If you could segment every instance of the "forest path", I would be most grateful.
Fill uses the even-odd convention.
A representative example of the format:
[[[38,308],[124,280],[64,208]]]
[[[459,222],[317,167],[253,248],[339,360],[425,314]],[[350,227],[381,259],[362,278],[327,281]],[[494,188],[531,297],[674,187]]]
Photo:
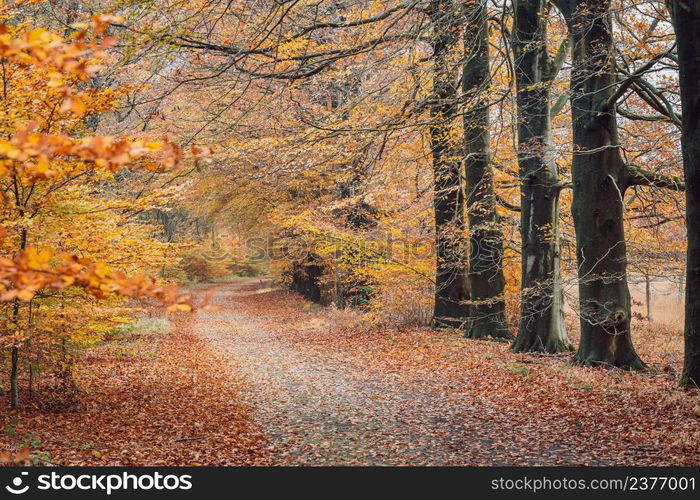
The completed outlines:
[[[309,304],[295,294],[271,288],[270,281],[254,279],[213,286],[206,294],[208,303],[218,308],[198,312],[194,323],[195,333],[230,360],[230,368],[249,381],[244,401],[254,408],[254,419],[267,437],[271,463],[309,465],[485,464],[500,465],[510,464],[577,463],[566,451],[550,442],[540,445],[525,433],[517,433],[492,401],[464,392],[454,391],[447,385],[413,377],[401,370],[377,370],[349,349],[333,348],[332,337],[343,333],[333,331],[323,318],[329,312]]]

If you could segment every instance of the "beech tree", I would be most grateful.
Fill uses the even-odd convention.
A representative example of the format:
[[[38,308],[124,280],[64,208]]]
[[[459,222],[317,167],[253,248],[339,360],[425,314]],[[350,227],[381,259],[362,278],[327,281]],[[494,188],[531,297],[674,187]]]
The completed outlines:
[[[464,34],[464,59],[462,81],[462,91],[466,109],[463,116],[464,132],[464,160],[466,176],[467,204],[469,232],[469,256],[470,316],[465,335],[470,338],[511,338],[505,315],[505,280],[503,272],[503,238],[496,209],[497,202],[495,194],[490,153],[490,94],[488,90],[491,79],[489,63],[489,31],[486,0],[475,0],[466,4],[466,15]]]
[[[514,7],[513,51],[518,109],[518,155],[521,201],[521,243],[522,275],[521,312],[518,333],[512,349],[518,352],[541,351],[553,353],[572,350],[566,331],[564,320],[564,298],[560,262],[559,223],[559,194],[562,187],[551,149],[551,124],[550,87],[565,58],[568,46],[566,40],[561,46],[554,61],[549,59],[547,48],[547,25],[550,4],[545,0],[515,0]]]
[[[687,250],[684,336],[685,340],[685,354],[681,385],[697,387],[700,383],[700,143],[700,2],[696,0],[685,1],[669,0],[668,5],[670,10],[677,39],[680,90],[682,107],[682,149],[686,188],[686,217],[688,246]]]
[[[624,228],[625,191],[632,186],[649,186],[679,190],[685,188],[678,180],[626,164],[621,153],[616,112],[618,99],[656,62],[655,58],[620,83],[617,78],[611,5],[609,0],[582,1],[578,0],[560,0],[556,2],[567,23],[572,45],[571,98],[573,142],[572,173],[573,204],[572,208],[576,237],[581,340],[573,362],[589,365],[605,365],[628,369],[641,369],[645,366],[633,347],[630,328],[631,315],[631,300],[627,280],[627,247]]]
[[[430,3],[429,14],[432,24],[431,42],[433,66],[433,81],[430,99],[430,131],[432,162],[434,181],[433,196],[434,200],[436,253],[434,326],[462,327],[468,320],[469,310],[467,303],[469,291],[465,245],[465,228],[464,195],[462,183],[462,150],[454,135],[458,114],[458,62],[457,51],[460,38],[461,17],[453,0],[435,0]]]
[[[609,0],[596,0],[589,2],[577,0],[561,0],[557,4],[565,17],[572,40],[571,106],[572,110],[573,145],[572,171],[573,199],[572,211],[575,225],[579,287],[581,342],[574,360],[584,364],[607,364],[618,367],[632,369],[644,367],[633,347],[630,334],[631,302],[627,281],[626,262],[626,246],[623,222],[623,194],[627,183],[626,168],[620,155],[615,108],[610,103],[615,94],[614,57],[612,19]]]

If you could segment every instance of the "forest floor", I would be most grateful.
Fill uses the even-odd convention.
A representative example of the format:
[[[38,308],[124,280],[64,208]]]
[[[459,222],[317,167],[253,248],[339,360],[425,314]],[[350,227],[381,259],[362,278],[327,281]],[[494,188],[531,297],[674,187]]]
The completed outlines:
[[[639,374],[569,366],[566,357],[510,354],[507,344],[464,339],[456,333],[416,330],[392,331],[362,328],[352,314],[316,306],[285,290],[274,288],[268,280],[252,279],[210,286],[197,292],[195,302],[216,307],[199,308],[197,313],[169,313],[176,330],[173,334],[143,336],[134,342],[126,363],[115,358],[114,347],[105,347],[87,358],[78,381],[84,400],[77,411],[58,413],[14,412],[12,440],[40,439],[38,447],[51,453],[51,461],[58,464],[147,464],[398,465],[700,465],[700,400],[698,394],[677,389],[680,340],[676,335],[641,331],[636,341],[645,360],[658,369]]]

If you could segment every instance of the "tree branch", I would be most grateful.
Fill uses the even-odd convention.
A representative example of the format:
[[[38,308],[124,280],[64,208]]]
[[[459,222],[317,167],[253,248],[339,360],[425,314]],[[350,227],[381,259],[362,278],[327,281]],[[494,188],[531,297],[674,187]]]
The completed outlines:
[[[632,73],[627,76],[627,78],[620,83],[617,89],[610,97],[599,112],[602,113],[606,113],[615,108],[617,102],[634,83],[638,80],[660,60],[665,57],[675,49],[675,42],[670,49],[656,55],[645,64]]]
[[[509,202],[499,194],[496,194],[496,198],[498,203],[505,208],[512,211],[517,212],[521,212],[521,208],[520,207]]]
[[[685,183],[681,177],[677,176],[671,176],[657,173],[633,166],[627,166],[627,187],[636,186],[646,186],[663,188],[676,191],[685,191],[686,187]]]

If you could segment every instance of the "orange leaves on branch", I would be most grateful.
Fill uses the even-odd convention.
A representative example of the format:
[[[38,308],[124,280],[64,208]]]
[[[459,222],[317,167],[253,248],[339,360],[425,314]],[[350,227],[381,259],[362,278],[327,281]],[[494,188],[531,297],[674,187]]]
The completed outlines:
[[[78,31],[71,37],[75,39],[70,41],[57,34],[42,28],[31,29],[18,33],[18,29],[4,24],[0,24],[0,57],[12,62],[25,65],[40,65],[53,68],[57,71],[67,74],[73,74],[85,79],[95,75],[100,66],[89,63],[88,57],[97,58],[105,57],[104,50],[108,48],[115,43],[116,39],[110,37],[97,41],[86,41],[87,33],[83,31]],[[95,24],[99,27],[103,24]]]
[[[101,297],[109,293],[132,298],[154,298],[170,305],[169,310],[188,311],[192,308],[183,300],[187,297],[177,297],[178,290],[175,284],[162,286],[157,284],[149,277],[142,275],[128,277],[123,271],[115,271],[105,264],[68,254],[53,255],[49,249],[39,250],[29,246],[14,258],[0,257],[0,301],[8,301],[17,298],[24,301],[30,301],[37,291],[43,289],[59,290],[71,286],[81,287],[96,297]]]
[[[21,25],[15,26],[0,23],[0,57],[7,63],[50,70],[46,84],[49,88],[57,90],[63,94],[64,100],[60,108],[61,113],[69,112],[82,117],[87,111],[82,92],[77,92],[66,82],[71,78],[86,81],[97,74],[100,69],[99,61],[107,57],[106,50],[116,42],[116,37],[104,37],[98,40],[88,40],[88,29],[101,37],[110,23],[119,21],[122,19],[108,14],[94,15],[90,22],[73,26],[76,30],[66,38],[43,28],[28,29]]]
[[[21,190],[30,185],[28,193],[38,193],[48,188],[55,197],[55,188],[36,182],[46,179],[67,190],[68,180],[90,170],[114,172],[127,168],[162,170],[177,166],[183,157],[180,147],[165,140],[158,141],[106,136],[83,136],[69,125],[71,121],[44,123],[45,117],[30,110],[25,115],[18,113],[6,116],[7,135],[0,139],[0,176],[11,177]],[[101,109],[92,109],[96,98],[89,92],[79,92],[77,83],[95,75],[99,68],[95,62],[106,57],[105,49],[114,44],[114,39],[88,40],[90,30],[101,38],[109,25],[122,19],[108,14],[94,15],[88,22],[72,26],[76,31],[65,37],[42,28],[34,28],[24,25],[0,24],[0,57],[7,64],[23,70],[17,75],[44,75],[36,79],[37,84],[28,86],[30,95],[18,103],[48,99],[58,106],[59,112],[72,114],[79,118],[90,112],[100,113]],[[108,294],[137,298],[150,297],[171,305],[175,310],[189,310],[190,306],[177,299],[177,288],[155,284],[154,280],[143,275],[129,276],[102,263],[72,255],[29,247],[16,254],[11,251],[0,257],[0,301],[16,300],[29,301],[42,289],[58,290],[68,287],[81,287],[98,298]],[[0,200],[9,206],[16,204],[17,218],[22,220],[29,196],[22,203]],[[192,150],[195,159],[205,151]],[[41,205],[34,201],[34,211]],[[53,202],[46,197],[41,203]]]
[[[165,140],[160,142],[152,141],[117,139],[107,136],[89,137],[74,139],[65,135],[42,134],[37,132],[38,126],[37,122],[32,122],[20,129],[8,140],[0,139],[0,160],[12,160],[18,162],[21,169],[30,177],[47,178],[55,174],[50,165],[53,160],[73,160],[92,163],[98,167],[113,171],[134,166],[136,160],[147,155],[160,151],[163,156],[158,163],[148,162],[142,166],[153,170],[173,167],[178,164],[181,158],[180,147]],[[0,162],[0,175],[7,170],[7,166]]]

